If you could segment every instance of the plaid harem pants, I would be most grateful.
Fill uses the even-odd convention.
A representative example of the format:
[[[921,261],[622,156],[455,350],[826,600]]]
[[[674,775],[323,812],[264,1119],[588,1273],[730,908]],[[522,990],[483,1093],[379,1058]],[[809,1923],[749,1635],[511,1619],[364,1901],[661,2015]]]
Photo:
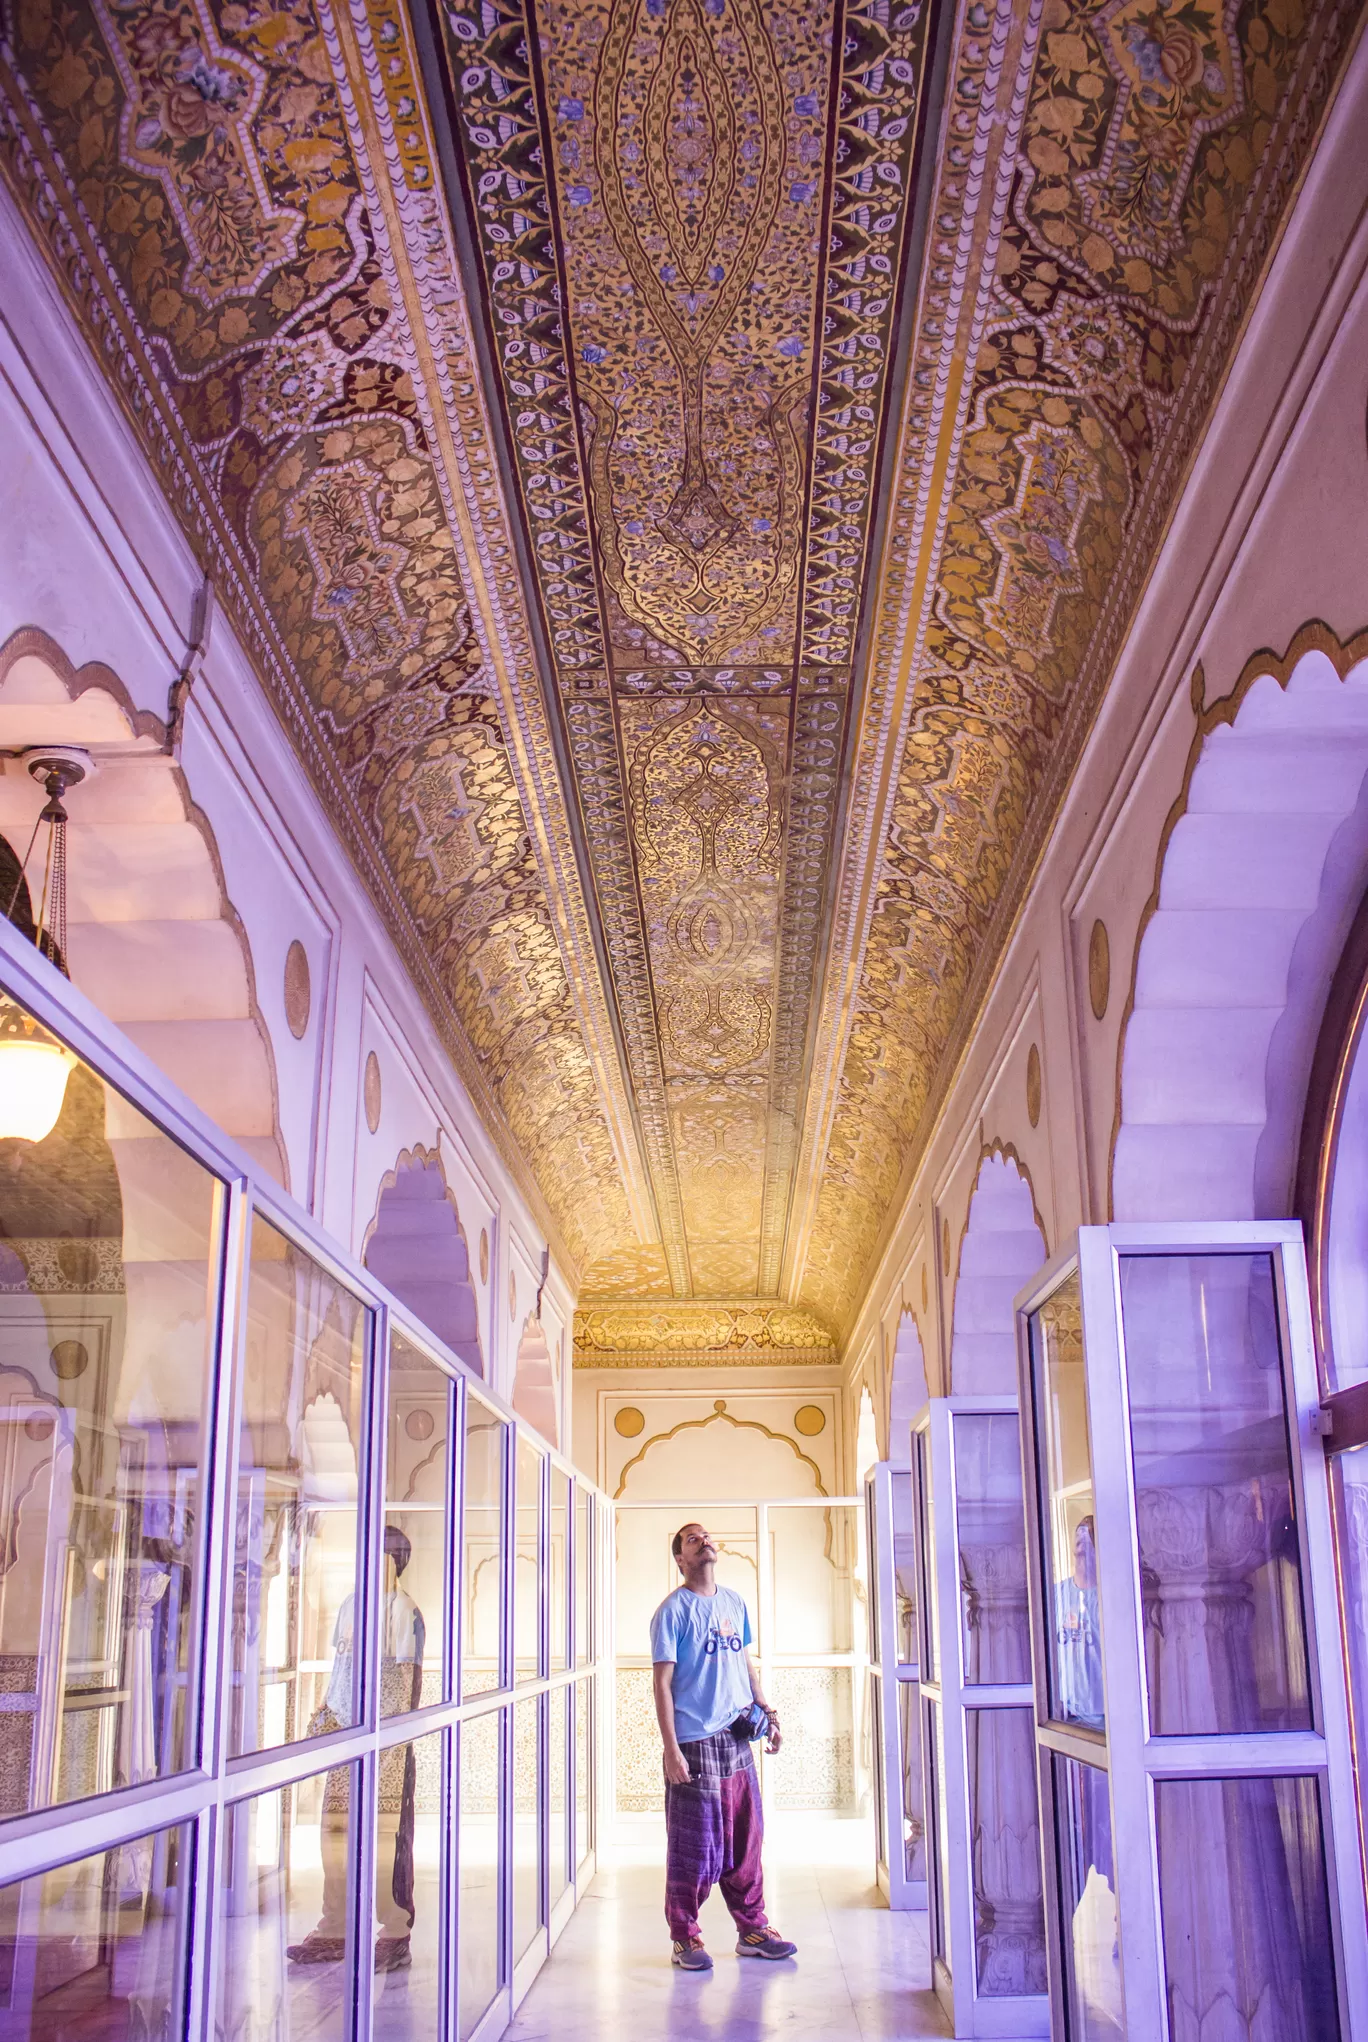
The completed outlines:
[[[757,1770],[751,1748],[727,1731],[680,1745],[692,1773],[688,1785],[664,1785],[667,1836],[665,1912],[672,1940],[683,1944],[699,1934],[698,1914],[714,1883],[719,1884],[730,1913],[742,1931],[766,1928],[762,1868],[763,1818]]]

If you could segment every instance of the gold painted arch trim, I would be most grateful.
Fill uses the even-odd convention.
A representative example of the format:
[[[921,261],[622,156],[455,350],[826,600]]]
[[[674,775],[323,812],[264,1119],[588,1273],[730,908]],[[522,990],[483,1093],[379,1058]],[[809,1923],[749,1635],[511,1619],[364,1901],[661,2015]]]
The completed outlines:
[[[739,1430],[755,1430],[767,1438],[784,1444],[792,1451],[796,1458],[810,1469],[819,1495],[825,1497],[829,1495],[816,1462],[799,1448],[792,1438],[765,1425],[760,1420],[737,1418],[726,1409],[725,1400],[719,1399],[715,1403],[713,1412],[706,1417],[683,1420],[665,1431],[652,1435],[623,1467],[614,1494],[615,1499],[622,1496],[629,1475],[654,1445],[664,1443],[687,1431],[701,1429],[724,1421]]]

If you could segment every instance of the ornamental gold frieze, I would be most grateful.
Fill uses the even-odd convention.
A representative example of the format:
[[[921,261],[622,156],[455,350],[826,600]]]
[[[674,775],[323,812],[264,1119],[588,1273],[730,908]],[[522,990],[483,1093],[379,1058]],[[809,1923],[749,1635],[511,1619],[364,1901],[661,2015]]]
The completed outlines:
[[[575,1314],[574,1339],[576,1365],[584,1367],[612,1365],[614,1360],[687,1357],[697,1366],[704,1360],[770,1362],[795,1358],[829,1364],[837,1355],[830,1328],[812,1313],[775,1301],[758,1302],[753,1299],[647,1305],[598,1302],[582,1306]]]
[[[968,9],[953,57],[890,518],[880,614],[873,638],[814,1068],[832,1076],[808,1097],[802,1179],[783,1286],[842,1325],[968,1036],[1113,663],[1346,49],[1357,12],[1351,5],[1189,0],[1158,10],[1147,0],[1012,5]]]

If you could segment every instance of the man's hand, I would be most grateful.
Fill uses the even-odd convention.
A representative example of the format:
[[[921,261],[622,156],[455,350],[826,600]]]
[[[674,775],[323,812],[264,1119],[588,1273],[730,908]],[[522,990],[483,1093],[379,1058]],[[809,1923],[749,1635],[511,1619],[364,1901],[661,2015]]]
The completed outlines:
[[[772,1710],[768,1710],[769,1720],[767,1741],[765,1747],[766,1754],[770,1756],[777,1755],[782,1746],[783,1740],[777,1714]]]
[[[676,1741],[672,1746],[667,1746],[664,1755],[664,1766],[665,1776],[668,1782],[675,1785],[688,1784],[692,1777],[687,1759]]]

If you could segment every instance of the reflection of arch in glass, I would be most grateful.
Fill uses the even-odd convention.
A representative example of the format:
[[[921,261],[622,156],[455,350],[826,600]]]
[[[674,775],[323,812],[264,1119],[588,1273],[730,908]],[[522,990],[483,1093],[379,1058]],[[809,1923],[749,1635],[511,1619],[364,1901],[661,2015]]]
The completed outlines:
[[[363,1264],[475,1373],[484,1375],[484,1362],[480,1344],[476,1295],[470,1272],[470,1255],[455,1200],[448,1186],[439,1155],[418,1145],[401,1153],[393,1170],[386,1175],[363,1249]]]
[[[518,1346],[511,1402],[516,1412],[554,1445],[559,1445],[559,1387],[556,1368],[540,1318],[532,1313],[524,1322]]]
[[[1047,1249],[1029,1176],[1010,1150],[995,1147],[983,1156],[971,1198],[956,1278],[951,1349],[951,1390],[956,1394],[1017,1396],[1017,1360],[1013,1297],[1047,1260]]]
[[[137,709],[113,671],[95,662],[77,671],[47,634],[25,628],[0,647],[0,745],[10,751],[59,742],[90,751],[98,770],[68,795],[68,964],[71,980],[272,1177],[289,1185],[279,1126],[274,1054],[256,999],[252,960],[241,923],[229,901],[213,832],[192,801],[182,771],[164,748],[165,730],[157,718]],[[22,858],[45,798],[42,788],[23,772],[0,775],[0,834]]]

